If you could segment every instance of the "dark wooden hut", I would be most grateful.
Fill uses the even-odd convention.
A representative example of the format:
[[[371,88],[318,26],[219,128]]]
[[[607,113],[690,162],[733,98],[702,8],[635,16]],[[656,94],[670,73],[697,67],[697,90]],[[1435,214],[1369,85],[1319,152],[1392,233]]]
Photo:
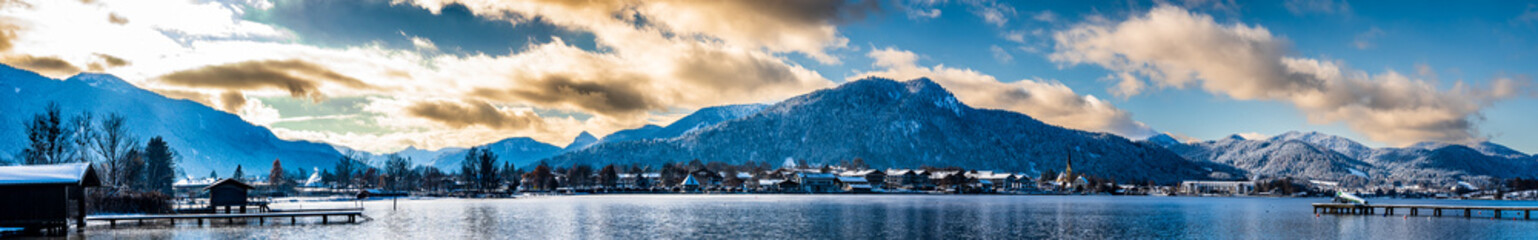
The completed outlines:
[[[218,181],[202,189],[208,192],[210,207],[216,211],[220,207],[225,207],[225,212],[230,213],[232,207],[238,206],[241,213],[245,213],[248,202],[248,191],[255,188],[249,185],[232,178],[226,178]]]
[[[85,204],[84,187],[101,187],[101,181],[89,163],[73,163],[50,165],[13,166],[0,167],[0,227],[20,227],[32,232],[43,231],[59,234],[68,228],[68,218],[73,216],[77,223],[77,231],[84,228]]]

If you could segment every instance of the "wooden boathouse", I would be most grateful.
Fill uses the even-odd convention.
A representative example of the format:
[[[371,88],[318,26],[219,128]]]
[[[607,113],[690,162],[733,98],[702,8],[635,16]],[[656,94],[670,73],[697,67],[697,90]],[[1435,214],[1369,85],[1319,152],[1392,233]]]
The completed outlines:
[[[75,218],[77,231],[84,229],[86,210],[84,187],[101,187],[101,180],[89,163],[72,163],[49,165],[12,166],[0,166],[0,227],[19,227],[28,232],[56,235],[63,234],[68,227],[69,218]]]

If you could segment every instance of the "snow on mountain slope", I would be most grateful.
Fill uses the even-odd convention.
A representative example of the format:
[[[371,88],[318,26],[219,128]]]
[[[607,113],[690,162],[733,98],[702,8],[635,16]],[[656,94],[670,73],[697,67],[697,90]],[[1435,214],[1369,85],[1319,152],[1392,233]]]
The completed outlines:
[[[227,176],[239,165],[248,173],[268,171],[274,159],[281,159],[286,168],[330,167],[341,157],[337,150],[326,144],[302,141],[287,141],[278,138],[267,129],[247,122],[235,115],[220,111],[192,101],[170,99],[155,93],[141,89],[111,75],[95,74],[81,74],[61,81],[0,64],[0,88],[10,91],[0,91],[0,115],[0,136],[7,136],[0,143],[0,154],[14,156],[21,151],[26,143],[23,121],[42,111],[49,102],[57,102],[66,116],[73,116],[85,111],[101,114],[118,113],[127,117],[129,130],[141,144],[154,136],[162,136],[180,156],[179,169],[183,175],[206,176],[211,170]]]
[[[1049,125],[1025,115],[1008,111],[976,109],[947,99],[955,99],[947,90],[925,78],[902,82],[873,78],[846,83],[836,88],[822,90],[788,99],[749,116],[699,128],[677,137],[650,141],[631,141],[607,143],[553,157],[552,164],[658,164],[671,161],[688,161],[694,159],[740,163],[749,161],[778,163],[790,158],[817,164],[828,164],[859,157],[874,167],[952,166],[1033,173],[1049,170],[1061,171],[1071,148],[1082,149],[1073,153],[1075,171],[1127,181],[1152,180],[1167,183],[1189,179],[1206,179],[1216,169],[1230,175],[1241,173],[1229,167],[1188,161],[1156,145],[1133,142],[1112,134],[1078,131]]]

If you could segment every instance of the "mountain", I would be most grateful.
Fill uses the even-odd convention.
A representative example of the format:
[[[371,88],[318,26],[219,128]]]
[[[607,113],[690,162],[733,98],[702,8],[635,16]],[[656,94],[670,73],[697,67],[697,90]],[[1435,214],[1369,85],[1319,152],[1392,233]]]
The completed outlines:
[[[583,149],[589,146],[598,142],[599,140],[588,132],[587,131],[583,131],[566,147],[562,151],[573,151]]]
[[[640,128],[618,131],[599,140],[602,143],[674,138],[699,129],[719,123],[744,117],[757,113],[770,106],[765,104],[744,104],[742,105],[727,105],[703,108],[664,127],[653,125],[647,125]]]
[[[1247,171],[1254,177],[1305,176],[1309,178],[1340,181],[1354,178],[1365,180],[1373,174],[1381,174],[1371,165],[1335,151],[1293,138],[1280,136],[1262,140],[1247,140],[1237,136],[1217,140],[1165,146],[1189,160],[1204,161],[1232,166]]]
[[[1404,148],[1371,148],[1348,138],[1315,132],[1299,132],[1293,131],[1262,140],[1248,140],[1235,136],[1217,140],[1185,144],[1163,145],[1189,159],[1230,165],[1257,175],[1272,176],[1286,176],[1326,180],[1344,181],[1366,180],[1355,183],[1378,184],[1394,182],[1409,183],[1453,184],[1458,181],[1495,178],[1533,177],[1538,169],[1538,158],[1489,142],[1469,146],[1439,143],[1420,143]]]
[[[7,157],[15,156],[26,146],[24,122],[42,111],[49,102],[57,102],[66,116],[75,116],[82,112],[93,112],[99,115],[117,113],[127,117],[128,129],[141,145],[153,136],[162,136],[179,157],[178,166],[182,175],[205,176],[213,170],[224,176],[229,176],[237,166],[242,166],[245,172],[265,174],[274,159],[281,159],[283,166],[290,169],[330,168],[341,157],[340,153],[327,144],[302,141],[281,140],[265,127],[252,125],[235,115],[220,111],[192,101],[172,99],[136,87],[114,76],[101,74],[80,74],[61,81],[4,65],[0,66],[0,110],[0,135],[10,140],[0,141],[0,152]]]
[[[1161,134],[1163,133],[1145,139],[1145,141],[1156,145],[1167,147],[1175,145],[1182,144],[1182,142],[1167,134]]]
[[[916,168],[922,166],[945,166],[1036,173],[1062,170],[1069,153],[1073,155],[1075,171],[1096,176],[1135,181],[1148,180],[1170,183],[1181,180],[1240,174],[1237,170],[1216,164],[1189,161],[1157,145],[1134,142],[1112,134],[1072,130],[1046,124],[1023,114],[1000,110],[976,109],[961,103],[944,88],[925,78],[901,82],[877,78],[869,78],[791,98],[745,117],[697,128],[680,136],[663,139],[604,143],[553,157],[552,164],[657,164],[695,159],[735,163],[754,162],[778,163],[790,159],[804,160],[813,164],[830,164],[859,157],[875,168]]]
[[[1502,145],[1486,141],[1464,146],[1473,149],[1484,155],[1513,159],[1524,158],[1529,157],[1529,155]],[[1456,144],[1451,144],[1435,142],[1419,142],[1407,148],[1412,148],[1432,150],[1447,147]]]

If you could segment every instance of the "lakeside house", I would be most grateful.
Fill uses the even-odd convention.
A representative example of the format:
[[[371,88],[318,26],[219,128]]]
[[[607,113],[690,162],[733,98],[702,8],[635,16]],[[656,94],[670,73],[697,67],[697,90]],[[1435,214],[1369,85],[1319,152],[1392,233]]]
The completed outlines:
[[[1194,195],[1244,195],[1253,194],[1257,188],[1253,181],[1182,181],[1179,187],[1179,192],[1183,194]]]
[[[869,181],[862,177],[854,176],[840,176],[835,179],[838,181],[840,187],[844,192],[861,193],[865,193],[872,192],[873,187],[871,185]]]
[[[837,192],[839,188],[836,175],[829,173],[798,172],[794,175],[794,179],[790,180],[799,184],[802,191],[810,193],[826,193]]]
[[[930,173],[922,170],[902,169],[889,169],[885,171],[888,175],[885,177],[886,185],[890,188],[894,189],[915,190],[929,190],[934,188],[933,184],[930,180]]]
[[[101,179],[89,163],[71,163],[67,164],[19,166],[8,166],[0,167],[0,227],[18,227],[33,231],[43,231],[55,234],[62,234],[68,227],[68,222],[71,215],[75,218],[77,230],[83,229],[86,212],[84,188],[101,186]]]
[[[871,187],[873,189],[885,189],[886,173],[880,170],[870,169],[869,170],[849,171],[839,174],[840,177],[857,177],[864,178]]]

